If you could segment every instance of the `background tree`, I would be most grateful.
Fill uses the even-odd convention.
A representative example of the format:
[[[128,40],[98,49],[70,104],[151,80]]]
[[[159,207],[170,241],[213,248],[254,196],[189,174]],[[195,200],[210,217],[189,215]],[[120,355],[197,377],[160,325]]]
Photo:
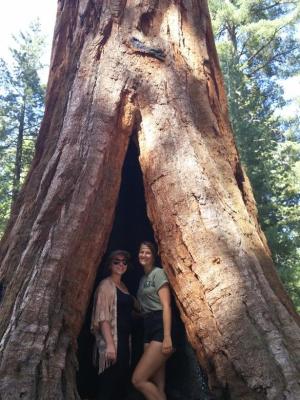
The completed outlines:
[[[219,54],[228,94],[231,119],[241,158],[249,176],[257,203],[261,224],[267,236],[274,260],[284,282],[296,305],[300,308],[300,222],[299,215],[300,185],[296,173],[296,165],[300,158],[299,119],[295,117],[287,121],[276,110],[284,106],[285,102],[282,96],[282,90],[278,83],[280,79],[292,76],[300,70],[300,45],[296,29],[299,18],[299,2],[281,1],[251,1],[247,0],[222,2],[218,0],[210,0],[209,2]]]
[[[1,58],[0,63],[0,153],[1,157],[0,166],[0,235],[1,237],[10,213],[11,202],[15,200],[26,175],[33,157],[36,139],[44,109],[44,99],[45,89],[40,80],[39,73],[44,67],[41,61],[45,42],[41,32],[39,22],[31,23],[28,32],[20,33],[15,39],[15,46],[11,50],[12,62],[8,64]]]

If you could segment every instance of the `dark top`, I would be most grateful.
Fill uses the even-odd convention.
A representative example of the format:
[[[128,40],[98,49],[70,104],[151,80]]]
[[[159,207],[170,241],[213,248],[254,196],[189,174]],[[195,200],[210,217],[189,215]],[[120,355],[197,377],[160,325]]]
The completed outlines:
[[[131,334],[132,324],[133,299],[131,295],[123,292],[119,289],[117,287],[117,325],[118,337],[120,332]]]

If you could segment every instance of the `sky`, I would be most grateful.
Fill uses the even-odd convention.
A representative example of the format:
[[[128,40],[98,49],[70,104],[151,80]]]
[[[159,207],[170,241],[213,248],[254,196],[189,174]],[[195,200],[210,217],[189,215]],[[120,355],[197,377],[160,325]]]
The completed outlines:
[[[0,22],[0,57],[4,58],[7,61],[9,61],[9,47],[13,46],[14,42],[12,36],[18,34],[18,32],[27,30],[30,23],[38,18],[39,18],[42,32],[46,35],[47,41],[45,54],[43,62],[48,65],[50,61],[51,47],[57,7],[57,0],[0,0],[1,9]],[[41,77],[46,84],[48,72],[46,68]]]
[[[0,57],[4,58],[7,61],[9,61],[9,49],[13,44],[12,36],[22,30],[26,30],[31,22],[38,18],[40,20],[42,32],[47,36],[47,46],[43,62],[48,65],[50,60],[51,48],[52,39],[55,21],[57,4],[57,0],[0,0],[1,9],[0,24]],[[300,76],[281,81],[281,83],[285,92],[285,98],[292,101],[300,94]],[[284,110],[284,114],[293,114],[297,108],[296,104],[292,104]],[[48,68],[45,68],[41,76],[42,81],[46,84],[48,73]]]

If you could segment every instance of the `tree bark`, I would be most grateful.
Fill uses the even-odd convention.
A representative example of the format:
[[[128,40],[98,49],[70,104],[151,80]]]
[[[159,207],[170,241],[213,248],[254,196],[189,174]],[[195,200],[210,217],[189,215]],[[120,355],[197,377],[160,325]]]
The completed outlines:
[[[207,373],[212,390],[220,400],[226,389],[231,399],[248,400],[252,399],[295,400],[300,397],[299,378],[300,332],[299,319],[274,269],[266,241],[257,221],[256,208],[249,183],[240,165],[228,118],[226,96],[214,44],[206,1],[128,0],[62,0],[59,1],[45,111],[34,161],[25,185],[14,206],[14,213],[2,242],[0,278],[5,290],[1,311],[0,395],[6,399],[79,399],[75,384],[76,342],[91,294],[97,268],[105,250],[112,226],[120,184],[122,167],[133,126],[139,126],[138,140],[148,214],[153,226],[163,263],[171,283],[189,339],[197,353],[199,361]]]

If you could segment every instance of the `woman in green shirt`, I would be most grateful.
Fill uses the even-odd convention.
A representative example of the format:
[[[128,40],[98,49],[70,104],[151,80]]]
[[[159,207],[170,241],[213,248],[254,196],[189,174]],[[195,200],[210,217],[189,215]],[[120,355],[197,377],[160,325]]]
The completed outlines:
[[[150,242],[143,242],[140,246],[138,257],[139,263],[143,266],[145,274],[140,281],[137,297],[142,309],[144,320],[144,352],[135,369],[132,379],[133,385],[144,395],[147,400],[166,400],[165,388],[165,365],[167,360],[173,352],[173,347],[171,333],[172,320],[171,311],[171,295],[168,280],[164,271],[160,268],[154,266],[156,254],[154,245]]]

